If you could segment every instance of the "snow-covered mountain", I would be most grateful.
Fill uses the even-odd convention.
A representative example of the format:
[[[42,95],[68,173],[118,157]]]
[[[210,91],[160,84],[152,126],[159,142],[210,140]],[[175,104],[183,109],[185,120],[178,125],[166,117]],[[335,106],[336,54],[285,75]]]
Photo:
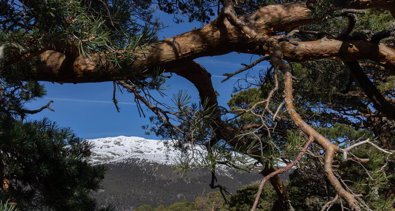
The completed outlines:
[[[110,204],[114,205],[116,210],[131,210],[135,207],[144,204],[156,205],[163,204],[170,204],[180,200],[192,200],[196,197],[215,190],[210,188],[211,174],[209,170],[201,165],[181,174],[175,166],[180,163],[180,158],[183,157],[179,148],[174,147],[175,142],[167,141],[150,140],[138,137],[133,137],[119,136],[86,140],[92,144],[92,155],[89,161],[94,164],[104,164],[107,169],[105,177],[101,185],[101,189],[93,194],[100,204]],[[228,191],[232,192],[247,184],[256,181],[261,178],[259,170],[249,173],[244,172],[222,166],[218,167],[217,183],[228,188]],[[190,146],[188,151],[195,158],[190,162],[198,164],[202,164],[207,153],[203,147],[197,146]],[[239,154],[235,153],[232,157],[243,156]]]
[[[110,204],[114,205],[116,210],[130,210],[137,206],[144,204],[156,205],[163,204],[170,204],[180,200],[192,200],[196,197],[215,190],[210,188],[211,174],[207,168],[201,167],[197,167],[181,174],[175,166],[180,163],[180,158],[183,156],[178,148],[174,147],[175,142],[167,141],[150,140],[138,137],[131,137],[119,136],[86,140],[92,144],[92,154],[90,162],[94,164],[104,164],[107,169],[105,177],[101,185],[101,189],[92,194],[101,205]],[[245,185],[257,180],[260,174],[254,173],[248,173],[236,171],[225,167],[219,167],[217,176],[218,184],[228,187],[228,190],[232,192]],[[193,154],[195,159],[190,162],[199,164],[207,154],[203,147],[195,146],[189,148],[188,152]]]
[[[118,163],[124,162],[129,159],[139,159],[153,162],[163,164],[168,164],[173,163],[173,158],[178,154],[176,150],[172,150],[167,146],[169,142],[155,140],[151,140],[138,137],[133,137],[120,136],[116,137],[112,137],[86,140],[91,143],[93,147],[92,150],[91,162],[95,164],[99,164]]]
[[[133,137],[120,136],[114,137],[92,139],[87,140],[93,146],[92,150],[91,161],[94,164],[100,164],[123,163],[127,162],[130,160],[154,163],[165,165],[175,165],[181,156],[181,151],[174,147],[174,142],[170,141],[166,141],[152,140],[139,137]],[[201,155],[205,155],[205,151],[202,147],[194,146],[192,151],[197,152]]]

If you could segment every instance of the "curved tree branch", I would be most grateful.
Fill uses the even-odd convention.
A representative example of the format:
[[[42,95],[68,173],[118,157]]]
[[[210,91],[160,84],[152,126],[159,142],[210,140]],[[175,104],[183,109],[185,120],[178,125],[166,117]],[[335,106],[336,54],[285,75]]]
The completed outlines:
[[[99,52],[88,57],[81,56],[75,57],[76,52],[60,52],[55,49],[46,51],[39,56],[28,60],[19,61],[18,65],[31,65],[31,59],[38,59],[38,65],[33,66],[34,71],[29,74],[24,74],[25,79],[31,79],[47,81],[80,83],[85,82],[94,82],[124,80],[131,77],[146,76],[155,67],[184,60],[190,60],[204,56],[221,55],[231,52],[240,52],[262,54],[255,47],[263,43],[261,39],[251,39],[240,28],[228,21],[233,19],[221,17],[201,28],[131,51],[122,50],[110,53],[116,55],[120,60],[124,59],[126,54],[134,58],[122,70],[107,60],[108,52]],[[322,58],[337,57],[346,60],[369,59],[377,62],[390,69],[395,70],[395,50],[384,45],[361,40],[340,40],[323,38],[315,41],[285,43],[281,46],[286,59],[290,61],[304,61]],[[247,27],[256,33],[275,39],[283,38],[279,33],[289,31],[297,27],[314,21],[311,16],[311,11],[304,4],[298,3],[280,5],[269,5],[258,9],[255,13],[237,18]],[[370,5],[357,6],[363,8],[381,7],[384,1],[372,1]],[[395,7],[395,3],[388,3],[384,5],[391,5]]]
[[[395,119],[395,105],[394,105],[387,101],[377,88],[364,73],[363,70],[357,61],[349,61],[344,63],[347,65],[351,72],[353,77],[364,92],[367,96],[372,102],[377,110],[386,116],[391,119]]]
[[[360,211],[361,209],[357,200],[353,194],[349,192],[345,189],[337,178],[334,173],[333,166],[333,161],[336,154],[339,150],[339,147],[326,138],[305,122],[296,110],[295,106],[294,106],[292,74],[290,70],[290,66],[283,59],[283,55],[281,51],[281,47],[275,43],[273,45],[273,50],[271,62],[274,67],[278,69],[283,71],[284,75],[284,92],[285,104],[288,112],[295,125],[308,136],[314,139],[325,151],[325,159],[324,168],[327,178],[340,197],[346,200],[349,205],[353,211]]]

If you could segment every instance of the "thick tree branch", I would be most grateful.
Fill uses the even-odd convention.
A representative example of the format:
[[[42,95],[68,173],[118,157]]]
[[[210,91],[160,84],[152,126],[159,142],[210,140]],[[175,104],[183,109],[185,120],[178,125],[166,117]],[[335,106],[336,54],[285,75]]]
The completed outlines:
[[[387,101],[377,88],[364,73],[363,70],[357,61],[350,61],[345,63],[349,68],[353,77],[364,92],[367,96],[372,102],[377,110],[386,116],[391,119],[395,119],[395,105],[394,105]]]
[[[26,79],[33,79],[46,81],[69,82],[93,82],[122,80],[133,77],[146,75],[153,68],[186,59],[190,60],[204,56],[220,55],[232,52],[245,52],[261,54],[263,52],[256,52],[255,47],[260,43],[259,39],[251,39],[236,26],[229,22],[227,18],[221,17],[199,29],[194,30],[132,51],[120,51],[115,53],[121,60],[126,53],[134,58],[128,65],[121,70],[106,60],[108,53],[102,52],[92,55],[88,58],[83,56],[74,58],[75,52],[58,52],[54,50],[47,50],[38,57],[40,65],[33,67],[33,74],[25,74]],[[294,61],[302,61],[332,57],[338,57],[344,60],[369,59],[377,62],[390,69],[395,70],[395,50],[383,44],[370,43],[366,41],[344,41],[323,38],[317,41],[285,43],[281,46],[287,60]],[[245,25],[256,33],[271,36],[275,33],[283,32],[313,21],[310,16],[311,11],[303,4],[295,3],[282,5],[268,5],[247,16],[238,17]],[[20,61],[19,65],[23,65],[25,61]],[[377,4],[373,4],[368,7],[373,7]]]
[[[250,39],[236,27],[228,21],[228,18],[220,17],[202,28],[185,33],[138,49],[133,52],[122,51],[116,52],[120,60],[126,54],[133,56],[134,60],[130,62],[126,70],[119,70],[112,64],[106,61],[107,53],[101,52],[88,57],[81,56],[74,58],[75,52],[58,52],[55,50],[48,50],[41,54],[38,59],[40,64],[34,68],[36,70],[28,78],[47,81],[70,82],[91,82],[110,81],[127,79],[131,76],[141,75],[154,67],[163,65],[185,59],[192,59],[203,56],[220,55],[235,51],[240,52],[251,46],[256,46],[256,40]],[[256,33],[263,34],[267,34],[272,32],[288,30],[299,25],[303,22],[310,19],[310,10],[306,8],[303,4],[290,4],[288,5],[276,5],[264,7],[253,14],[249,16],[241,17],[250,28],[253,28]],[[21,66],[27,61],[20,61]]]
[[[358,202],[354,195],[346,190],[337,178],[334,173],[333,166],[333,161],[336,154],[339,150],[338,146],[334,144],[329,140],[318,132],[312,127],[304,121],[297,111],[293,103],[294,102],[293,93],[293,83],[292,74],[290,70],[290,66],[283,59],[283,55],[281,51],[281,47],[275,43],[273,45],[273,51],[272,55],[271,60],[272,65],[277,69],[282,70],[284,74],[284,92],[285,104],[288,112],[295,125],[308,136],[313,138],[321,147],[325,149],[325,159],[324,168],[327,178],[340,197],[346,200],[349,205],[353,211],[359,211],[361,210]]]
[[[247,41],[240,41],[238,44],[233,41],[227,44],[228,40],[220,37],[214,38],[214,34],[202,36],[198,35],[201,32],[190,32],[179,36],[172,39],[176,40],[171,44],[167,41],[161,42],[148,47],[143,51],[137,51],[135,62],[130,64],[130,71],[121,71],[104,62],[104,58],[97,55],[92,56],[92,59],[84,57],[79,57],[73,61],[69,61],[64,54],[52,50],[44,52],[40,57],[41,65],[33,75],[26,75],[27,79],[33,79],[46,81],[69,82],[95,82],[119,80],[126,79],[133,76],[137,76],[147,74],[145,71],[149,70],[157,65],[164,65],[177,62],[186,59],[192,59],[203,56],[218,55],[228,53],[232,51],[250,53],[255,53],[255,48],[245,48],[254,44]],[[290,61],[305,61],[326,58],[336,57],[346,61],[369,59],[376,62],[395,72],[395,49],[388,47],[384,44],[377,44],[366,41],[360,40],[341,41],[341,40],[323,38],[319,40],[292,43],[288,42],[282,42],[281,47],[285,58]],[[211,40],[210,42],[202,41],[204,40]],[[102,65],[101,69],[97,68]]]
[[[328,179],[333,187],[340,196],[345,199],[353,211],[359,211],[361,210],[356,199],[354,195],[347,191],[336,177],[333,170],[333,160],[335,156],[337,151],[339,150],[338,146],[333,144],[326,138],[319,133],[304,121],[298,113],[297,113],[293,104],[292,85],[292,77],[291,73],[287,71],[285,74],[285,99],[287,110],[295,124],[307,135],[314,137],[317,143],[321,145],[325,150],[325,162],[324,167],[327,179]]]
[[[287,42],[282,42],[280,45],[285,58],[290,61],[304,61],[325,58],[337,57],[345,61],[368,59],[372,60],[394,71],[395,71],[395,49],[388,47],[383,44],[376,44],[361,40],[348,40],[342,41],[334,39],[328,39],[324,38],[319,40],[302,42],[298,42],[297,45]]]

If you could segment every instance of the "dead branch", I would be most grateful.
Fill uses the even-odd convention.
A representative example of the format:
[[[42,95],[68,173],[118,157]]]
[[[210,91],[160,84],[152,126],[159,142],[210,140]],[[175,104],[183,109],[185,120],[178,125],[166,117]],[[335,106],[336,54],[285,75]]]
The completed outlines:
[[[37,109],[31,110],[29,109],[25,109],[23,108],[19,110],[18,111],[23,114],[36,114],[46,109],[51,110],[49,111],[53,111],[54,110],[50,107],[51,105],[54,101],[50,100],[52,101],[50,101],[45,105]]]
[[[113,83],[113,91],[112,100],[115,107],[118,113],[119,111],[120,113],[120,107],[119,109],[118,102],[116,97],[117,85],[115,81]]]
[[[227,77],[220,82],[224,82],[228,80],[234,76],[250,69],[254,67],[260,63],[269,59],[271,57],[266,56],[262,56],[264,57],[261,57],[250,64],[246,65],[244,65],[244,67],[232,73],[228,73],[222,74]]]
[[[272,120],[274,120],[278,117],[277,116],[284,104],[284,102],[281,102],[276,111],[274,115],[273,116]]]

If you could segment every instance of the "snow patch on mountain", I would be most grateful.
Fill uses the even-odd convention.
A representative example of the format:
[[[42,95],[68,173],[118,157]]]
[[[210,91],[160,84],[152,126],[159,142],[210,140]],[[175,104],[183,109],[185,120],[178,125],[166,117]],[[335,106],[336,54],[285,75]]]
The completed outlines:
[[[119,136],[117,137],[113,137],[93,139],[86,140],[93,145],[91,158],[90,162],[94,164],[124,163],[131,159],[167,165],[175,165],[181,156],[181,150],[174,148],[174,142],[170,141],[165,141],[145,139],[140,137],[133,137]],[[194,151],[198,151],[204,153],[204,149],[198,146],[194,147]]]
[[[208,166],[205,159],[207,152],[203,146],[195,145],[189,146],[187,153],[182,153],[180,149],[175,146],[176,142],[174,141],[152,140],[133,136],[129,137],[125,136],[119,136],[117,137],[112,137],[93,139],[89,139],[87,140],[92,146],[90,161],[93,165],[102,164],[127,163],[141,163],[143,166],[146,163],[153,163],[171,166],[179,164],[188,160],[188,164],[197,167]],[[242,168],[254,171],[261,171],[262,166],[256,163],[256,161],[250,157],[236,152],[231,152],[234,164]],[[221,164],[217,166],[217,170],[224,170],[225,173],[231,168]],[[279,160],[276,167],[284,167],[286,164]],[[226,157],[218,157],[217,159],[226,161]]]

